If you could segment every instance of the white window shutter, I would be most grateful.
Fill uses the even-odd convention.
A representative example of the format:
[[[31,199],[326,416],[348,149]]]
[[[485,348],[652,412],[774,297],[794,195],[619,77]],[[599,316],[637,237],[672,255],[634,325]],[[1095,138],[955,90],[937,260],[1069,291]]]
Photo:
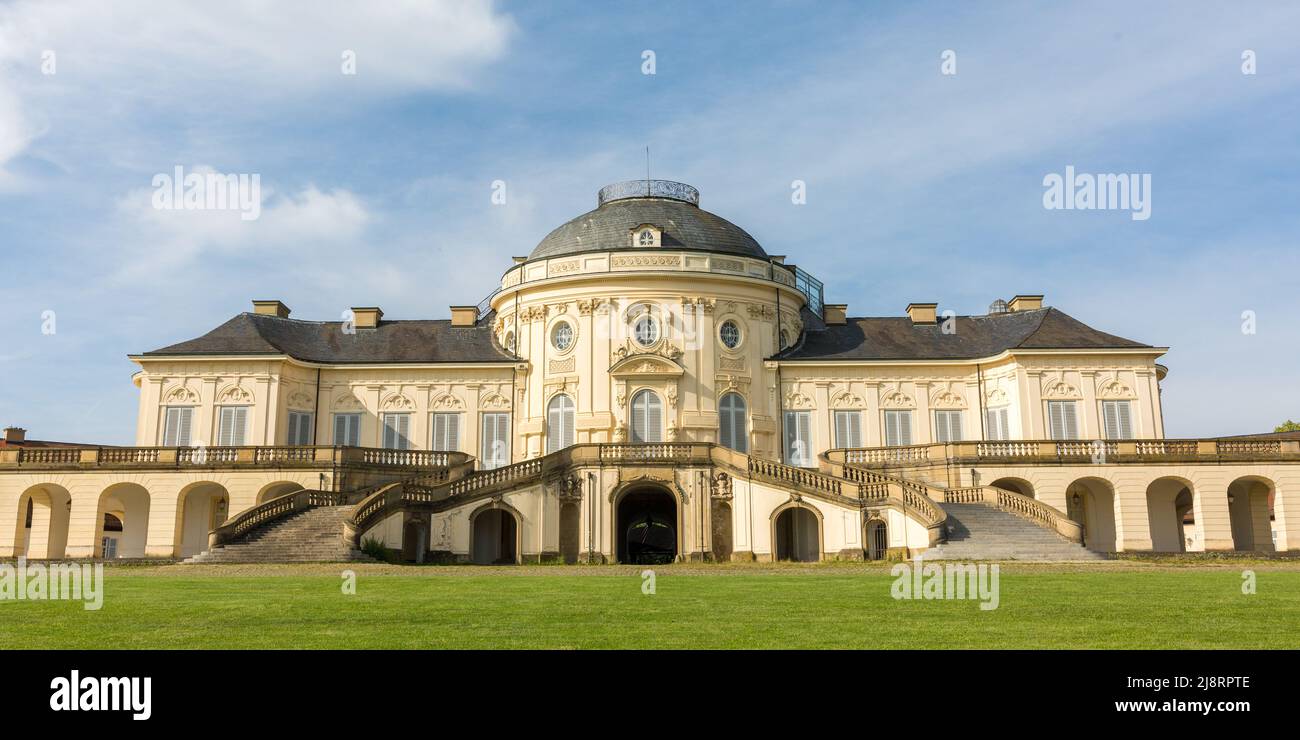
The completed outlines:
[[[1127,401],[1116,402],[1117,414],[1117,426],[1120,439],[1133,439],[1133,433],[1131,419],[1131,403]]]
[[[1064,411],[1064,422],[1066,435],[1065,439],[1078,439],[1079,435],[1076,412],[1076,404],[1073,402],[1067,402],[1063,405]]]

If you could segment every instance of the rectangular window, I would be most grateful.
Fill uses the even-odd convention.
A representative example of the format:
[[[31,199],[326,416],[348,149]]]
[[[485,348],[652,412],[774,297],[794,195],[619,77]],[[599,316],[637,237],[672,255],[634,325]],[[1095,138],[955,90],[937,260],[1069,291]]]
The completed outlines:
[[[344,446],[355,447],[360,446],[360,432],[361,414],[353,413],[334,414],[333,420],[334,424],[333,445],[338,446]]]
[[[506,413],[483,413],[482,422],[480,460],[484,469],[498,468],[509,464],[510,458],[510,415]]]
[[[219,407],[218,440],[217,445],[222,447],[243,446],[245,441],[248,413],[248,407],[241,406],[237,407]]]
[[[460,447],[460,413],[433,413],[431,421],[432,435],[431,449],[435,451],[458,451]]]
[[[811,430],[811,413],[807,411],[786,411],[784,415],[784,428],[786,456],[786,464],[802,467],[811,467],[813,463],[813,450]]]
[[[958,442],[962,440],[962,412],[958,410],[935,410],[934,415],[934,438],[936,442],[941,443]]]
[[[163,442],[164,447],[189,447],[191,442],[191,425],[193,414],[193,407],[170,407],[166,409]]]
[[[300,446],[313,444],[312,434],[313,430],[313,413],[289,411],[288,416],[288,429],[287,444],[292,446],[296,445]]]
[[[884,412],[886,446],[904,446],[912,444],[912,410],[894,410]]]
[[[387,449],[406,450],[410,448],[410,414],[402,413],[383,414],[383,434],[382,447]]]
[[[1133,433],[1131,419],[1131,401],[1104,401],[1102,405],[1104,430],[1106,439],[1133,439]]]
[[[1011,439],[1009,424],[1009,408],[1003,407],[986,410],[986,439],[999,441]]]
[[[1077,420],[1076,401],[1050,401],[1047,403],[1050,438],[1054,440],[1071,440],[1079,438],[1079,433]]]
[[[862,446],[861,433],[861,412],[856,410],[849,411],[835,411],[833,415],[835,435],[835,448],[857,448]]]

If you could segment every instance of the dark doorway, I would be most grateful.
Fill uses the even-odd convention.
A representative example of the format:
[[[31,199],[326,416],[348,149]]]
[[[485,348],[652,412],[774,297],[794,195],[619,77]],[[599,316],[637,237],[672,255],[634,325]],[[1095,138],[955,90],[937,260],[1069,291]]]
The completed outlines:
[[[501,509],[490,509],[479,514],[474,518],[473,529],[472,558],[475,564],[517,564],[517,525],[515,517],[508,511]]]
[[[660,564],[673,562],[677,555],[677,507],[675,498],[669,493],[661,489],[640,489],[627,494],[619,501],[617,521],[618,555],[619,562],[639,564]]]
[[[810,511],[802,507],[792,507],[780,512],[775,523],[776,561],[814,562],[820,559],[820,541],[819,524],[815,515]]]

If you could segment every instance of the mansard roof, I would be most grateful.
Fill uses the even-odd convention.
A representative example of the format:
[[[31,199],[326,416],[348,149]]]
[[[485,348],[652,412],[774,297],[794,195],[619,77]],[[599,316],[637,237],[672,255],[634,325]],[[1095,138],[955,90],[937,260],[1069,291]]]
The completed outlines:
[[[331,364],[427,363],[470,363],[513,362],[518,360],[498,346],[491,330],[492,313],[483,317],[473,326],[452,326],[450,320],[411,320],[381,321],[376,328],[357,328],[354,333],[344,333],[342,322],[306,321],[252,313],[241,313],[201,337],[145,353],[144,358],[190,355],[287,355],[298,360]]]
[[[994,356],[1008,350],[1025,349],[1070,349],[1085,350],[1152,348],[1152,346],[1095,330],[1054,307],[999,314],[955,317],[955,333],[943,333],[943,322],[917,325],[908,317],[879,317],[849,318],[844,325],[826,325],[805,315],[806,331],[801,342],[777,355],[779,360],[862,361],[916,360],[966,360]]]

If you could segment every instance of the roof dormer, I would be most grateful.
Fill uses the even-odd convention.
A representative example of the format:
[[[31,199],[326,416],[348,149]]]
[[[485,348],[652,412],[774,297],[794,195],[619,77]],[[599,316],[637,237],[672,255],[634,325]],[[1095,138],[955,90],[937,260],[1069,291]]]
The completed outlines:
[[[635,248],[654,248],[662,246],[662,230],[658,227],[652,224],[641,224],[631,230],[631,246]]]

